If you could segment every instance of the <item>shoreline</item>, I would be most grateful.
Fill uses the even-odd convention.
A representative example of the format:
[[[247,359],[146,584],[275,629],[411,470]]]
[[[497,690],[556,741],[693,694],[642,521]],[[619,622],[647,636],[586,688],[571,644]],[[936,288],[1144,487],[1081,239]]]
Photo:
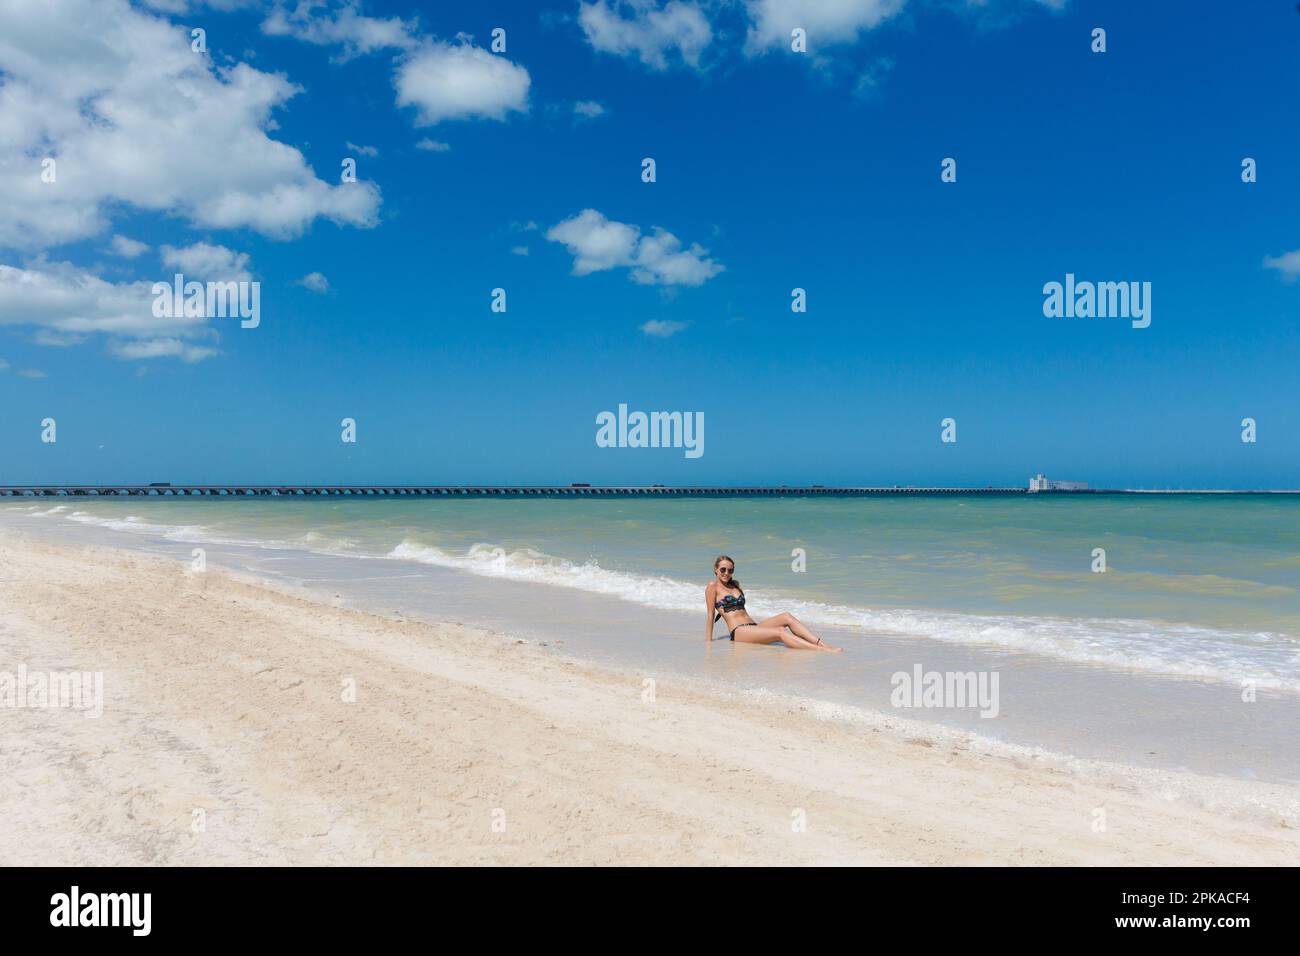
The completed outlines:
[[[648,674],[727,695],[740,691],[758,700],[789,699],[846,721],[877,720],[882,713],[926,728],[973,733],[1023,754],[1068,754],[1072,760],[1291,786],[1300,785],[1300,758],[1291,745],[1300,730],[1299,696],[1248,670],[1235,673],[1203,650],[1217,635],[1184,626],[1164,627],[1155,660],[1143,646],[1132,645],[1142,656],[1102,654],[1092,642],[1123,626],[1145,640],[1146,621],[964,617],[947,612],[879,609],[875,627],[840,608],[768,593],[759,616],[789,607],[851,653],[817,663],[778,648],[735,648],[723,640],[702,650],[697,640],[696,594],[689,584],[569,563],[524,547],[506,560],[506,548],[476,544],[465,559],[454,545],[445,551],[406,543],[421,531],[389,525],[367,544],[354,535],[355,515],[317,520],[224,527],[195,512],[157,524],[138,518],[142,508],[98,518],[62,506],[0,521],[39,540],[162,556],[183,567],[200,552],[208,565],[351,608],[436,625],[447,620],[548,644],[572,659],[621,673]],[[996,719],[988,720],[969,705],[916,706],[894,700],[895,678],[915,673],[918,664],[931,673],[1001,679],[1003,694]],[[1034,629],[1045,625],[1069,643],[1042,648]],[[1251,675],[1259,694],[1248,703],[1237,679]],[[491,559],[486,568],[474,560],[475,553]],[[230,503],[237,513],[257,505]],[[322,507],[303,501],[293,511]]]
[[[0,786],[0,864],[390,863],[1238,864],[1288,863],[1300,856],[1300,788],[1099,764],[1025,752],[956,731],[893,717],[848,722],[813,702],[724,691],[682,680],[646,678],[561,657],[546,647],[459,625],[400,620],[323,603],[320,596],[217,570],[193,574],[173,560],[110,548],[56,545],[7,530],[0,533],[0,667],[104,672],[104,712],[97,720],[69,710],[3,708],[3,742],[14,769]],[[356,681],[356,701],[341,699],[348,678]]]

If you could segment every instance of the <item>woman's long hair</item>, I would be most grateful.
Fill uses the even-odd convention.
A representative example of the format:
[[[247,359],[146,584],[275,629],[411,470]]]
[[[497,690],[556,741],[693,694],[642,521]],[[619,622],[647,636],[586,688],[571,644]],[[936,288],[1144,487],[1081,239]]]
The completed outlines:
[[[724,555],[720,555],[714,560],[713,567],[716,576],[718,566],[723,560],[728,561],[732,564],[733,570],[733,575],[730,583],[740,591],[743,597],[744,593],[743,588],[738,580],[734,576],[734,569],[737,563],[730,556]]]

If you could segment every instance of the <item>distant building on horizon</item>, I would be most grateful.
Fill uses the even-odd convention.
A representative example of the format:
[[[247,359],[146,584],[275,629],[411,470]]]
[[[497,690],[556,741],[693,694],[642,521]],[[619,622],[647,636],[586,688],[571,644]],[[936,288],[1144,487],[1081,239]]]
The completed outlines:
[[[1049,480],[1040,472],[1036,477],[1030,479],[1028,492],[1049,491],[1081,491],[1088,490],[1088,484],[1084,482]]]

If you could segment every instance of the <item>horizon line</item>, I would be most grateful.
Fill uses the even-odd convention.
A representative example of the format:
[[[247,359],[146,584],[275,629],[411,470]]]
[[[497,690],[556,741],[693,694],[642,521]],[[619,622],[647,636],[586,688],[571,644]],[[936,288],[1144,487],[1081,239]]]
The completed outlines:
[[[1300,494],[1300,489],[1167,488],[1044,488],[998,485],[977,486],[744,484],[740,485],[595,484],[579,482],[564,484],[523,484],[482,483],[450,485],[404,482],[362,483],[330,483],[154,482],[148,483],[68,484],[44,485],[0,485],[0,497],[383,497],[408,497],[528,495],[574,495],[647,496],[666,495],[749,495],[753,496],[930,494],[935,495],[1097,495],[1114,494],[1137,495],[1219,494],[1223,495]]]

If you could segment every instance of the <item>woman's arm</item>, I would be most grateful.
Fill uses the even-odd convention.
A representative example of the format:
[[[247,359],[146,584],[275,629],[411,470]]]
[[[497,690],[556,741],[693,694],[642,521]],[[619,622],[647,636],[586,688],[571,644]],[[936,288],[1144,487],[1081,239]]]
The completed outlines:
[[[714,599],[715,583],[711,582],[707,587],[705,596],[706,600],[706,614],[707,618],[706,631],[706,643],[711,643],[713,639],[713,630],[716,619],[715,614]]]

